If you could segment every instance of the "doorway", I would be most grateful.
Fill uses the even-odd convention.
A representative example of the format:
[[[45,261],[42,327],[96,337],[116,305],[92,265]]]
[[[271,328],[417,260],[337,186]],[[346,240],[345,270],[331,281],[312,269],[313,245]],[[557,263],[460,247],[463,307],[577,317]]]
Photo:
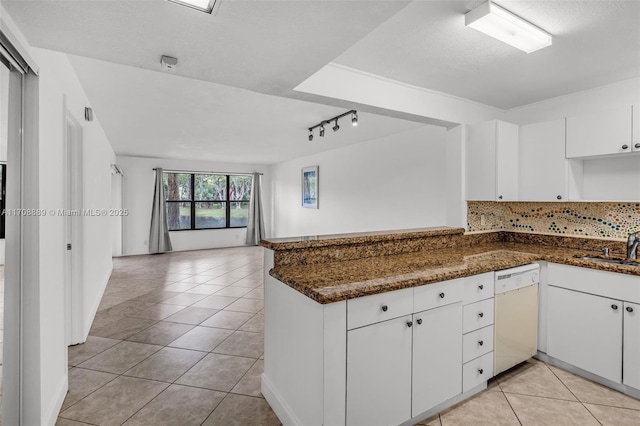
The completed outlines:
[[[82,127],[67,109],[65,104],[65,156],[64,173],[65,178],[64,197],[65,232],[67,247],[65,261],[65,299],[66,307],[65,311],[66,321],[65,332],[67,346],[84,342],[83,287],[84,278],[83,273],[83,192],[82,149]]]

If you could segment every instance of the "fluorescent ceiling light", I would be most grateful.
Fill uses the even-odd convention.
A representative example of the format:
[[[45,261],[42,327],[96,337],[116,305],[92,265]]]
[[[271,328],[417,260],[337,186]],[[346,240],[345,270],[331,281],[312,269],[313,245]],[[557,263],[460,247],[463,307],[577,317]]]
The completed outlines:
[[[552,36],[539,28],[490,1],[486,2],[465,14],[465,25],[473,28],[525,52],[530,53],[548,46],[552,45]]]
[[[217,0],[168,0],[171,2],[185,6],[207,13],[212,13],[215,4]]]

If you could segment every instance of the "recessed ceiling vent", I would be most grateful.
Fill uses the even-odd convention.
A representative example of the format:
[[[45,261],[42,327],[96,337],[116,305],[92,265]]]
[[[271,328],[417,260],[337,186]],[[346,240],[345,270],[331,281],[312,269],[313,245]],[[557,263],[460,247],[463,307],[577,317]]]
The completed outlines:
[[[163,70],[166,71],[170,72],[174,72],[177,66],[178,60],[177,58],[172,57],[163,55],[161,58],[161,65]]]

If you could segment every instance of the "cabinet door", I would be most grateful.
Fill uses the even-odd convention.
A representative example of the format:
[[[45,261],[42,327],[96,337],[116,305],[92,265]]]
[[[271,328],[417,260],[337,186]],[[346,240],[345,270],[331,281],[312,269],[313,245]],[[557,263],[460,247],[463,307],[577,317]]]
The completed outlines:
[[[549,286],[547,296],[547,354],[553,357],[617,383],[622,383],[622,335],[623,307],[620,301],[556,287]]]
[[[631,152],[633,144],[632,137],[632,108],[630,105],[618,108],[610,109],[596,113],[577,116],[567,118],[566,158],[575,158]]]
[[[497,200],[502,201],[518,201],[518,136],[519,130],[517,125],[500,121],[496,121],[496,179],[495,183]]]
[[[518,126],[501,121],[493,120],[486,122],[468,126],[466,155],[467,175],[466,200],[501,201],[517,201],[518,135]]]
[[[397,425],[411,418],[411,369],[412,347],[412,327],[407,324],[414,325],[411,315],[347,331],[347,424],[368,426],[373,425]]]
[[[624,342],[623,365],[623,383],[628,386],[632,387],[636,389],[640,389],[640,305],[628,302],[624,302]]]
[[[462,308],[461,303],[454,304],[414,314],[413,341],[413,371],[412,418],[428,410],[438,404],[462,392]]]
[[[632,150],[640,153],[640,105],[636,104],[632,106],[633,117],[632,118],[633,123],[632,128],[633,126],[632,145],[633,143]]]
[[[518,195],[520,201],[566,201],[570,199],[574,200],[579,198],[582,175],[582,162],[578,160],[566,160],[565,155],[565,119],[561,119],[521,126],[519,133],[519,186]]]
[[[477,200],[492,201],[496,200],[496,121],[490,121],[473,125],[468,127],[466,150],[467,179],[466,200]]]

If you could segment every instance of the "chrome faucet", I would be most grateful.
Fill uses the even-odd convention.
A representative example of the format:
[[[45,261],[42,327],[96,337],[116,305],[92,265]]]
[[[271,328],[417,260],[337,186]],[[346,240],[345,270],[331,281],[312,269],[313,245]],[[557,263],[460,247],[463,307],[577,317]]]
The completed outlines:
[[[640,231],[635,231],[637,232],[632,233],[628,236],[627,245],[627,259],[637,259],[637,249],[640,242]]]

